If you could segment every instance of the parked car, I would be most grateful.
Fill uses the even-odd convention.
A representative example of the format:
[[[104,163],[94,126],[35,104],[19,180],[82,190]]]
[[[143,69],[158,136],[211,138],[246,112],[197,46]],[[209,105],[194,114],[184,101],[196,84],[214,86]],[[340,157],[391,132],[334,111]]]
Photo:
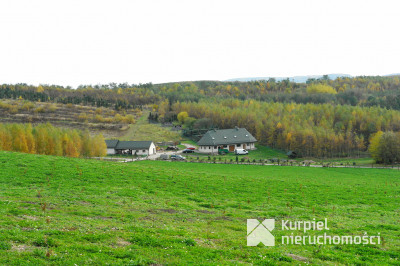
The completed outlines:
[[[194,149],[192,149],[186,148],[188,149],[184,149],[183,152],[184,153],[194,153],[195,152]]]
[[[167,160],[171,157],[167,154],[161,154],[160,157],[161,160]]]
[[[247,155],[248,153],[249,152],[245,149],[235,149],[235,152],[234,150],[235,155]]]
[[[186,160],[186,157],[184,157],[180,155],[171,155],[170,158],[172,160]]]
[[[169,146],[165,149],[168,150],[179,150],[179,148],[175,146]]]
[[[192,150],[195,150],[195,147],[190,147],[186,149]]]

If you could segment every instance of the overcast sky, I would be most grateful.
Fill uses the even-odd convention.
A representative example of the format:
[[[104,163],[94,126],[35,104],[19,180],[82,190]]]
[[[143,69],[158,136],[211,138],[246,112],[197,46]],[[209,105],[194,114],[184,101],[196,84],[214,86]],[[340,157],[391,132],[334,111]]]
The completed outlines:
[[[58,84],[76,86],[80,84],[93,84],[115,82],[141,83],[150,82],[156,83],[191,80],[221,80],[244,77],[290,76],[335,73],[344,73],[354,75],[382,75],[400,72],[400,47],[399,43],[400,1],[376,0],[365,0],[251,1],[216,0],[212,1],[168,0],[153,1],[117,0],[110,1],[92,0],[67,1],[57,0],[0,0],[0,83]]]

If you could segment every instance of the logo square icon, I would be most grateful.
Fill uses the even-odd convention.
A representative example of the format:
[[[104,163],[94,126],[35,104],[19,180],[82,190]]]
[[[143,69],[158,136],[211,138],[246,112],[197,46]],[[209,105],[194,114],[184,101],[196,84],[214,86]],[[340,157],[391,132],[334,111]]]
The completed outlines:
[[[275,246],[275,238],[272,234],[271,232],[275,227],[275,220],[273,219],[266,219],[262,222],[261,223],[256,219],[247,219],[247,246],[257,246],[260,242],[264,244],[266,246]]]

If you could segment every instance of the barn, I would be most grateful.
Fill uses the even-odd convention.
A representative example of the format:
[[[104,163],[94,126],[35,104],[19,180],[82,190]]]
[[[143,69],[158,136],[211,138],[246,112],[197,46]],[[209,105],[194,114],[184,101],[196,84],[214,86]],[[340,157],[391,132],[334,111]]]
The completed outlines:
[[[128,141],[110,140],[106,140],[107,150],[107,154],[121,154],[142,155],[149,155],[156,154],[156,148],[155,144],[151,141]]]
[[[115,148],[118,143],[119,140],[111,139],[113,140],[105,140],[107,148],[107,154],[110,155],[115,154]]]
[[[198,151],[201,153],[217,153],[219,149],[228,149],[231,153],[236,149],[242,149],[251,150],[255,149],[255,143],[257,140],[244,128],[240,128],[236,127],[232,129],[228,129],[218,130],[214,129],[207,132],[197,143],[199,147]]]

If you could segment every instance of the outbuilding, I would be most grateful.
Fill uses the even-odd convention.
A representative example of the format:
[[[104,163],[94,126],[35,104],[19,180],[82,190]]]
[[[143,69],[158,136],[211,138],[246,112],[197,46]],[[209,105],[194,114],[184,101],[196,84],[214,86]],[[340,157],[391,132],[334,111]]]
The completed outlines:
[[[110,140],[106,140],[107,148],[107,154],[118,154],[143,155],[149,155],[156,154],[156,148],[155,144],[151,141],[128,141]]]
[[[107,155],[112,155],[116,153],[115,149],[119,141],[120,140],[112,139],[110,140],[105,140],[107,148]]]

